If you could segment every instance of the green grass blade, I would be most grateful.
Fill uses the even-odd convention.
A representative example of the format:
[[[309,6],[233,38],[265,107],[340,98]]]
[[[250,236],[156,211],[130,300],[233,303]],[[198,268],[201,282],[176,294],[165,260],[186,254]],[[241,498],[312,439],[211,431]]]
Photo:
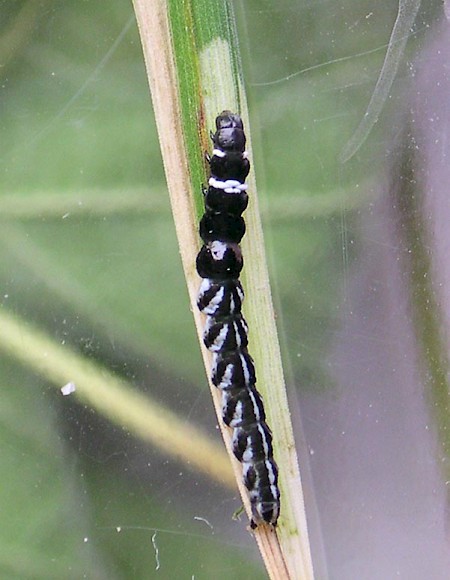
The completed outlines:
[[[195,259],[199,248],[198,219],[202,212],[201,185],[208,179],[203,152],[210,149],[208,133],[213,126],[215,116],[224,109],[236,111],[242,116],[246,130],[248,149],[251,157],[250,129],[231,4],[223,0],[134,0],[135,7],[144,53],[182,261],[206,370],[209,377],[212,356],[202,345],[203,318],[196,308],[196,298],[200,280],[195,270]],[[246,291],[245,315],[250,327],[250,351],[255,360],[258,378],[258,387],[266,400],[268,421],[273,431],[275,454],[280,470],[282,512],[276,534],[270,526],[258,526],[255,535],[269,574],[271,578],[312,578],[313,574],[299,472],[285,388],[264,248],[254,174],[253,170],[248,181],[251,194],[251,204],[245,215],[248,230],[242,245],[245,261],[243,280]],[[242,467],[232,456],[230,445],[230,431],[222,425],[220,418],[220,393],[211,385],[212,394],[225,442],[231,458],[244,505],[249,513],[248,495],[242,482]]]
[[[231,477],[225,455],[217,445],[209,441],[205,434],[191,425],[185,424],[180,425],[179,417],[158,402],[130,387],[128,383],[94,362],[78,354],[65,345],[61,345],[22,319],[11,314],[4,309],[0,313],[0,351],[4,352],[47,379],[58,388],[70,382],[75,385],[76,390],[73,396],[82,403],[87,404],[119,426],[125,426],[132,433],[144,441],[149,442],[162,451],[173,455],[190,466],[202,471],[212,479],[226,485],[230,485]],[[186,441],[191,443],[186,447]]]

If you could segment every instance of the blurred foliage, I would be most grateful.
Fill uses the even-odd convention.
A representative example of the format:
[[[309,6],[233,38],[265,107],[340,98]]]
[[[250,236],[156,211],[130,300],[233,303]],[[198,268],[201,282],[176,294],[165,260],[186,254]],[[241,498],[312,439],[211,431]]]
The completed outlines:
[[[180,265],[139,39],[129,3],[114,0],[110,3],[32,0],[1,3],[4,62],[1,74],[0,125],[0,193],[6,199],[15,196],[27,209],[27,219],[3,218],[0,257],[1,304],[40,325],[46,332],[144,385],[149,381],[157,396],[171,405],[174,400],[189,419],[200,398],[208,396]],[[398,6],[394,3],[351,0],[332,2],[248,0],[235,3],[250,99],[255,160],[264,215],[286,357],[291,356],[295,383],[303,388],[323,388],[331,383],[323,367],[327,335],[332,331],[351,260],[356,253],[354,215],[371,197],[397,127],[394,115],[408,86],[408,62],[403,65],[382,119],[357,157],[341,167],[336,158],[364,113],[379,72]],[[84,451],[88,445],[101,446],[104,435],[97,429],[100,419],[73,408],[63,433],[74,444],[71,452],[61,441],[55,418],[64,406],[48,393],[46,384],[9,361],[2,362],[2,476],[9,475],[0,497],[5,526],[0,569],[7,578],[71,577],[110,578],[165,577],[225,578],[258,577],[254,566],[235,545],[224,548],[220,538],[194,534],[188,495],[196,495],[196,483],[191,486],[185,502],[172,503],[182,479],[174,485],[160,457],[139,484],[127,474],[127,453],[113,466]],[[143,205],[115,213],[110,211],[119,198],[145,188],[157,191],[158,211]],[[83,201],[84,213],[41,213],[41,197]],[[412,56],[431,14],[422,12],[408,50]],[[161,569],[157,572],[152,534],[159,527],[172,531],[156,533]],[[121,455],[120,433],[111,432],[111,453]],[[311,201],[306,212],[295,213],[299,195]],[[127,447],[136,450],[145,465],[146,451],[128,440]],[[165,378],[152,384],[154,373],[163,373]],[[82,193],[92,190],[92,206]],[[325,213],[319,202],[328,197]],[[97,206],[104,199],[104,214]]]

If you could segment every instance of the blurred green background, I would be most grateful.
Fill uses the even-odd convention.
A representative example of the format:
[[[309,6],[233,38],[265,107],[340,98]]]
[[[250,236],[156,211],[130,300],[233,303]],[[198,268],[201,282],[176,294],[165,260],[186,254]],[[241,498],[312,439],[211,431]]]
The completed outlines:
[[[128,1],[0,1],[0,131],[0,278],[2,307],[24,324],[32,323],[54,339],[107,368],[174,410],[182,422],[198,424],[219,442],[180,263],[137,28]],[[398,8],[397,2],[280,0],[235,2],[250,109],[254,154],[284,355],[292,388],[325,390],[332,385],[322,356],[336,323],[347,276],[359,244],[355,218],[371,200],[386,157],[385,143],[399,129],[392,120],[402,105],[402,93],[409,82],[407,58],[402,62],[389,100],[379,122],[355,158],[343,166],[337,157],[363,117],[381,67]],[[237,494],[152,449],[89,408],[83,406],[10,356],[1,356],[1,476],[0,501],[2,517],[0,575],[4,578],[264,578],[264,573],[244,522],[231,522],[231,513],[240,506]],[[419,16],[405,56],[416,52],[438,2],[429,4]]]

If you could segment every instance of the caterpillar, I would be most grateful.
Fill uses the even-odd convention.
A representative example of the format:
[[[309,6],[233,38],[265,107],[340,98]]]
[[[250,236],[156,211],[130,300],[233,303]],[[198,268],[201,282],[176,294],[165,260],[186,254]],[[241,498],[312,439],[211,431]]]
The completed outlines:
[[[213,354],[211,381],[222,393],[222,421],[233,430],[232,447],[235,456],[243,465],[243,482],[249,493],[252,515],[250,524],[253,529],[263,522],[276,526],[280,508],[280,494],[278,486],[278,469],[273,457],[272,434],[266,422],[263,401],[256,387],[256,377],[253,359],[248,352],[248,327],[241,311],[245,293],[238,278],[244,265],[240,244],[246,228],[242,214],[248,206],[247,184],[245,180],[250,170],[250,164],[245,150],[246,138],[240,116],[229,111],[223,111],[216,119],[216,132],[211,134],[213,145],[212,155],[207,157],[210,169],[208,187],[203,190],[205,211],[199,226],[199,233],[203,243],[196,261],[197,272],[202,279],[198,296],[197,306],[206,317],[203,339],[205,345]]]

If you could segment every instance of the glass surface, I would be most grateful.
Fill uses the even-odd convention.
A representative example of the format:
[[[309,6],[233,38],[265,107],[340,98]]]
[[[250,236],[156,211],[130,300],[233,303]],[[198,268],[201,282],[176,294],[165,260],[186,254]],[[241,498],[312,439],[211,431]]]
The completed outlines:
[[[91,363],[98,376],[115,378],[176,414],[173,429],[194,425],[221,447],[188,302],[169,205],[139,38],[130,4],[121,2],[2,2],[0,124],[1,312],[1,423],[2,576],[10,578],[265,578],[245,517],[235,522],[231,516],[241,505],[236,491],[141,438],[131,428],[73,394],[64,396],[51,368],[37,370],[33,352],[44,340]],[[277,0],[235,2],[250,109],[254,158],[284,359],[299,451],[313,555],[318,579],[447,578],[450,567],[448,544],[448,344],[450,308],[448,130],[450,126],[449,25],[440,2],[401,2],[397,2]],[[378,83],[388,46],[401,48],[403,36],[394,33],[408,27],[407,44],[388,58]],[[353,137],[362,119],[367,118],[368,138]],[[349,141],[357,153],[343,162]],[[20,336],[13,344],[11,319]]]

